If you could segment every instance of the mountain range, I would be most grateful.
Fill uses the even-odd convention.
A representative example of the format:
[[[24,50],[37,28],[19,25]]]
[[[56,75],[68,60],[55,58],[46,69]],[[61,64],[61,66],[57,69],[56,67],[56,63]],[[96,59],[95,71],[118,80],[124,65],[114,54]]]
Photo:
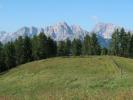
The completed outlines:
[[[96,24],[94,28],[93,27],[92,31],[88,32],[88,31],[82,28],[78,25],[71,25],[71,26],[69,25],[65,22],[60,22],[51,26],[43,27],[45,28],[29,27],[23,27],[18,30],[18,31],[10,33],[10,32],[1,31],[0,34],[0,41],[4,43],[5,43],[9,41],[13,41],[20,36],[25,36],[34,37],[32,36],[37,35],[41,32],[43,32],[47,35],[45,36],[50,36],[52,38],[57,41],[60,41],[65,40],[69,38],[70,40],[74,40],[72,39],[77,38],[83,40],[83,39],[86,35],[90,35],[92,33],[96,33],[98,37],[99,43],[102,45],[100,46],[107,47],[109,44],[109,42],[111,38],[112,34],[113,33],[115,29],[119,28],[119,27],[113,24],[104,23],[100,23]]]

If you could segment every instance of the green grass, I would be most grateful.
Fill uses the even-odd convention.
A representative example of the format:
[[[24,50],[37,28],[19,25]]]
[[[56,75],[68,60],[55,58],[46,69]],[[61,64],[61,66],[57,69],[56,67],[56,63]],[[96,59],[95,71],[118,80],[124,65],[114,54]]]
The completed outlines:
[[[26,64],[13,69],[6,73],[2,75],[0,75],[0,100],[55,100],[133,100],[133,60],[131,59],[123,58],[119,57],[101,56],[93,56],[91,57],[86,57],[54,58],[38,61]]]

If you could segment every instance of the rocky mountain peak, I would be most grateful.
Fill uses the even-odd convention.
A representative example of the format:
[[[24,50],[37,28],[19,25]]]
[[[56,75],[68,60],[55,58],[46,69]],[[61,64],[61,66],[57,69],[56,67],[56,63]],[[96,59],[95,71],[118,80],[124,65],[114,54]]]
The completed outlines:
[[[119,27],[115,25],[110,23],[99,23],[97,24],[96,25],[93,30],[93,32],[94,32],[103,37],[106,39],[110,39],[112,35],[112,33]]]
[[[32,36],[37,35],[41,32],[43,32],[47,35],[45,36],[50,36],[52,38],[57,41],[60,41],[68,39],[73,40],[75,38],[77,38],[83,40],[85,36],[93,32],[97,34],[98,35],[99,43],[104,46],[106,46],[108,44],[108,40],[110,40],[113,32],[116,30],[114,29],[121,28],[113,24],[107,23],[98,23],[90,33],[82,28],[78,25],[71,25],[71,26],[69,25],[65,22],[59,22],[59,23],[49,26],[48,26],[44,28],[37,28],[33,26],[31,27],[23,27],[18,30],[18,31],[10,33],[4,32],[0,32],[0,41],[4,43],[8,42],[9,41],[14,40],[20,36],[25,36],[34,37]]]

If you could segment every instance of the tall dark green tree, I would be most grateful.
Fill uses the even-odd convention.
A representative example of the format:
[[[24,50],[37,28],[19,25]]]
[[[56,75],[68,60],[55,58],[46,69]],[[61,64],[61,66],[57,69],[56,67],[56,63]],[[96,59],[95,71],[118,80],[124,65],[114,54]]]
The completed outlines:
[[[102,48],[101,51],[101,55],[107,55],[108,53],[108,49],[106,48]]]
[[[77,56],[81,55],[82,53],[82,43],[80,39],[74,39],[72,42],[72,55]]]
[[[130,49],[129,51],[130,48],[131,34],[130,32],[125,32],[124,28],[120,29],[122,30],[118,30],[118,29],[114,32],[112,36],[111,51],[112,54],[118,56],[122,56],[126,57],[130,56]]]
[[[13,43],[14,42],[8,42],[7,45],[6,43],[4,48],[5,54],[5,62],[7,70],[12,68],[16,66],[16,56],[15,47]]]
[[[120,33],[118,29],[112,34],[112,41],[110,47],[110,52],[113,56],[114,55],[118,56],[120,52]]]
[[[59,41],[58,44],[57,55],[60,56],[66,56],[65,53],[65,41]]]
[[[47,39],[47,55],[48,57],[52,57],[56,56],[57,52],[57,45],[55,41],[49,37]]]
[[[20,38],[19,36],[17,40],[16,38],[15,44],[16,58],[16,63],[17,65],[24,64],[25,63],[24,58],[25,60],[24,53],[25,53],[24,46],[24,40],[22,36],[20,36]]]
[[[120,41],[119,39],[120,43],[120,56],[126,56],[126,55],[127,49],[126,51],[127,47],[127,41],[128,41],[126,32],[125,31],[123,27],[120,31]]]
[[[47,53],[47,38],[45,34],[44,33],[40,33],[38,37],[38,50],[39,52],[38,53],[39,59],[46,59],[48,54]]]
[[[92,53],[92,41],[90,36],[88,35],[86,36],[85,36],[82,47],[82,54],[85,55],[91,55]]]
[[[24,39],[24,63],[29,62],[33,60],[32,53],[32,46],[31,39],[27,36],[25,36]]]
[[[72,44],[70,40],[68,38],[65,43],[65,55],[67,56],[71,55],[71,48]]]
[[[131,37],[129,49],[129,57],[132,57],[133,59],[133,34]]]
[[[91,47],[92,51],[92,55],[100,55],[101,54],[101,50],[100,46],[98,42],[97,36],[94,32],[92,35],[91,41],[91,45],[92,49]]]
[[[5,60],[3,47],[3,45],[0,41],[0,72],[2,72],[6,70],[5,61],[4,63]]]
[[[125,36],[125,48],[126,46],[124,54],[125,57],[129,57],[130,55],[129,48],[130,50],[130,45],[131,37],[131,33],[129,32],[127,32]]]
[[[33,60],[39,60],[39,38],[38,40],[39,37],[35,35],[35,37],[34,35],[31,41],[32,41],[32,54]]]

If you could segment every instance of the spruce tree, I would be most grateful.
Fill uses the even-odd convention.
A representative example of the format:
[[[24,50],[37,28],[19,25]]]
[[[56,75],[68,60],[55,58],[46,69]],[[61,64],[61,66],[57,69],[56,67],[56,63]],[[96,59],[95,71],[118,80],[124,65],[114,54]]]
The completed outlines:
[[[133,58],[133,35],[132,35],[130,40],[129,53],[129,57]]]
[[[118,56],[120,52],[120,33],[118,29],[116,30],[115,31],[112,35],[112,41],[110,47],[110,51],[112,55],[114,55]]]
[[[108,49],[106,48],[102,48],[101,51],[101,55],[107,55],[108,53]]]
[[[120,31],[120,41],[119,39],[120,43],[120,56],[125,56],[127,47],[127,37],[126,39],[127,36],[125,31],[123,27]]]
[[[33,57],[32,56],[32,46],[31,39],[27,36],[25,36],[24,39],[24,63],[32,61]]]
[[[3,46],[3,45],[0,41],[0,72],[2,72],[6,70],[5,61],[4,53]]]
[[[32,54],[33,60],[39,60],[39,38],[38,40],[39,37],[35,35],[36,36],[33,36],[32,40],[31,38],[32,44]]]
[[[82,43],[80,39],[74,39],[72,42],[72,53],[74,56],[78,56],[82,54]]]
[[[101,50],[100,46],[98,42],[97,36],[94,32],[92,35],[91,42],[92,49],[91,47],[92,53],[92,55],[100,55],[101,54]]]
[[[87,36],[85,36],[82,47],[82,54],[85,55],[91,55],[92,53],[92,49],[91,38],[88,34]]]
[[[14,42],[7,42],[9,43],[5,44],[4,48],[5,54],[5,60],[6,68],[7,70],[12,68],[16,66],[16,56],[15,47],[13,43]]]
[[[130,55],[129,48],[130,50],[130,45],[131,37],[131,33],[129,32],[126,33],[125,42],[125,47],[126,45],[125,51],[125,55],[124,53],[125,57],[129,57]]]
[[[24,46],[24,40],[22,36],[20,36],[20,38],[19,36],[17,40],[16,38],[15,44],[16,58],[16,63],[17,65],[24,64],[25,63],[24,58],[25,60],[24,53],[25,53]]]
[[[58,44],[57,55],[60,56],[66,56],[65,53],[65,41],[59,41]]]
[[[38,53],[39,59],[46,59],[48,54],[47,53],[47,38],[44,33],[40,33],[38,37]]]
[[[55,41],[49,37],[48,36],[47,43],[47,55],[48,57],[52,57],[56,56],[57,50],[57,46]]]
[[[65,55],[67,56],[71,55],[71,45],[72,45],[70,40],[68,38],[65,43]]]

